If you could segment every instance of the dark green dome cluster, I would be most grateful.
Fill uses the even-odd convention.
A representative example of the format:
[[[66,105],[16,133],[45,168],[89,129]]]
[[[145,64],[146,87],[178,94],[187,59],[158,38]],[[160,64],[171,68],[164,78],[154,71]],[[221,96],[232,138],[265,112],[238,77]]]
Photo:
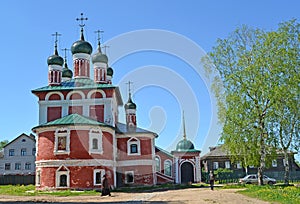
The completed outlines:
[[[72,47],[71,45],[71,50],[72,54],[81,53],[91,54],[93,49],[92,48],[91,44],[88,42],[81,39],[82,40],[79,40],[73,43]]]
[[[124,105],[125,109],[136,109],[136,104],[132,102],[131,96],[129,96],[129,98],[126,104]]]
[[[113,69],[110,67],[108,67],[107,70],[107,75],[109,76],[113,76]]]
[[[57,52],[55,54],[48,57],[47,62],[48,65],[57,65],[62,66],[64,62],[63,58],[58,55]]]
[[[184,139],[180,141],[179,141],[176,147],[176,151],[184,152],[191,151],[195,150],[194,147],[193,143],[190,140]]]

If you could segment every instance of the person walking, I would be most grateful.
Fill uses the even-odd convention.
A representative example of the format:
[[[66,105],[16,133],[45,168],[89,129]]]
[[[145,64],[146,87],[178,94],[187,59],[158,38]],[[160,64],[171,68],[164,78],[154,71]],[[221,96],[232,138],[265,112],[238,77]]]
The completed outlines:
[[[105,174],[103,177],[104,178],[102,182],[102,191],[101,196],[106,196],[107,195],[111,196],[109,185],[108,179],[107,178]]]
[[[209,177],[210,183],[210,187],[212,191],[214,188],[214,184],[215,178],[212,170],[210,170]]]

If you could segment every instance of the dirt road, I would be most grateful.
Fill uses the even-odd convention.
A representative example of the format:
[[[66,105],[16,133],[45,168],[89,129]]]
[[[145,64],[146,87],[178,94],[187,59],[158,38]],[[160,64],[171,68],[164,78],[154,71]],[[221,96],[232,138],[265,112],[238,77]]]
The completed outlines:
[[[26,202],[27,204],[48,203],[70,204],[87,203],[115,203],[119,204],[126,203],[138,204],[142,203],[151,204],[199,204],[203,203],[212,204],[210,203],[217,204],[249,204],[253,203],[258,204],[267,204],[268,202],[262,201],[244,196],[238,193],[236,193],[237,189],[217,189],[213,191],[209,189],[205,188],[196,188],[192,189],[171,190],[158,192],[144,193],[125,193],[113,192],[111,197],[91,196],[73,196],[69,197],[47,196],[6,196],[0,196],[0,203],[6,203],[17,204]]]

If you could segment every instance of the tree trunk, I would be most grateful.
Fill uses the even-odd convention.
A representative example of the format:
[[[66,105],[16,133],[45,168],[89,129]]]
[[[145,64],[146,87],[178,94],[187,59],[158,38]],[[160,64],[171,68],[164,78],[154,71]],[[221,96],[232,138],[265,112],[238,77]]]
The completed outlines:
[[[261,139],[260,143],[261,147],[260,148],[260,166],[258,168],[258,174],[257,172],[258,178],[258,185],[262,185],[264,184],[263,181],[263,173],[265,166],[266,155],[265,144],[264,133],[261,134]]]
[[[289,185],[289,159],[287,151],[287,149],[284,149],[284,160],[285,160],[284,164],[285,170],[284,179],[284,183],[285,185]]]

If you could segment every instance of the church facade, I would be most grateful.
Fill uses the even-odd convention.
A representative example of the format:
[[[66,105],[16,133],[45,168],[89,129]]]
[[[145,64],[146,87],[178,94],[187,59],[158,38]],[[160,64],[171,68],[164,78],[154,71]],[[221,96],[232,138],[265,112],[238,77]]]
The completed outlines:
[[[94,54],[91,44],[84,39],[83,22],[81,28],[80,39],[72,44],[71,48],[73,64],[73,71],[68,68],[67,61],[58,55],[57,40],[55,42],[54,54],[48,57],[48,85],[31,91],[38,98],[39,112],[39,124],[32,129],[36,136],[36,189],[91,189],[100,188],[104,174],[112,187],[118,187],[136,185],[154,185],[167,182],[176,183],[199,182],[201,178],[200,165],[200,151],[195,149],[193,144],[184,135],[183,140],[179,142],[175,150],[169,153],[155,145],[155,140],[158,136],[156,133],[137,127],[136,109],[137,105],[132,100],[131,93],[129,93],[128,100],[124,105],[118,86],[112,85],[113,69],[109,66],[108,58],[101,50],[100,39],[98,43],[98,47]],[[120,109],[123,105],[126,116],[126,124],[120,123],[118,118]],[[91,76],[91,69],[93,73],[93,80]]]

